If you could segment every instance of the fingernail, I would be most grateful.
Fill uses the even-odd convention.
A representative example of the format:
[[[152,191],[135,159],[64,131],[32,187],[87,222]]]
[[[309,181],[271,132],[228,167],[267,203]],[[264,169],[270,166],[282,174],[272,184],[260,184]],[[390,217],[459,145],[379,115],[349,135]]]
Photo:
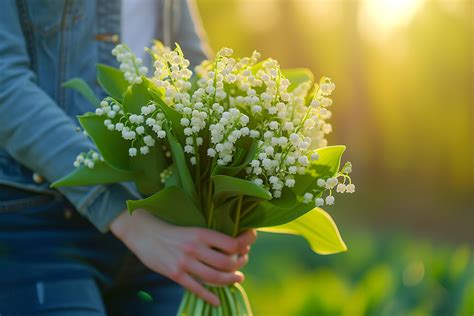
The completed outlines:
[[[239,283],[244,281],[245,277],[244,274],[239,271],[236,271],[235,273],[237,281],[235,282],[239,282]]]

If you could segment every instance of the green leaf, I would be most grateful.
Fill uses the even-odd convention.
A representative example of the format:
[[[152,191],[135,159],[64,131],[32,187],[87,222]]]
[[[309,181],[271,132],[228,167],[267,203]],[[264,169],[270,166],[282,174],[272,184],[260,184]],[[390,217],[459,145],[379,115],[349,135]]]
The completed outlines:
[[[240,226],[242,231],[251,228],[256,228],[280,225],[285,224],[301,216],[311,210],[313,206],[309,204],[305,204],[297,201],[292,190],[284,190],[281,198],[267,201],[263,201],[259,203],[245,216],[241,220]]]
[[[79,78],[72,78],[62,84],[62,87],[67,88],[73,89],[83,96],[88,102],[95,106],[99,105],[99,101],[95,94],[88,84],[83,80]]]
[[[246,153],[243,159],[241,160],[236,159],[237,165],[233,164],[229,166],[221,166],[217,165],[213,171],[213,175],[222,175],[235,176],[246,167],[247,167],[251,160],[253,160],[257,151],[258,145],[258,141],[252,138],[252,142],[244,148],[237,148],[243,150],[241,151]],[[233,156],[237,158],[237,154]]]
[[[129,164],[130,158],[128,155],[128,150],[130,146],[130,142],[122,138],[120,133],[114,131],[110,131],[105,127],[103,118],[94,114],[88,114],[78,117],[80,123],[84,129],[92,139],[96,145],[101,155],[112,167],[123,170],[130,170]]]
[[[123,73],[119,69],[109,66],[102,64],[96,64],[97,72],[97,79],[99,83],[106,92],[109,95],[120,102],[122,102],[125,91],[126,92],[129,85],[125,79]]]
[[[230,198],[241,195],[255,197],[261,199],[268,200],[272,198],[271,194],[266,190],[253,182],[233,177],[222,175],[218,175],[212,177],[214,184],[214,199],[218,205],[219,204]]]
[[[138,155],[130,159],[130,170],[138,171],[135,180],[137,187],[142,194],[150,195],[155,193],[163,188],[160,176],[161,172],[168,167],[164,152],[161,148],[161,142],[157,142],[154,147],[151,147],[149,153],[145,155]]]
[[[347,248],[342,238],[334,221],[327,212],[320,208],[316,208],[293,221],[283,225],[258,229],[267,232],[299,235],[305,238],[309,243],[313,251],[321,255],[333,254],[347,251]]]
[[[314,76],[310,70],[306,68],[296,68],[292,69],[282,69],[282,74],[290,81],[290,85],[288,89],[288,91],[292,91],[293,90],[300,84],[309,81],[311,85],[314,81]]]
[[[152,98],[149,92],[148,93],[149,81],[146,79],[139,84],[135,84],[128,87],[124,95],[123,104],[124,111],[128,113],[141,114],[141,107],[147,105]]]
[[[213,223],[213,228],[220,232],[221,232],[227,235],[232,235],[234,231],[235,221],[234,222],[235,216],[235,212],[237,208],[238,200],[239,199],[235,198],[227,201],[219,205],[214,209],[213,218],[214,218]]]
[[[189,226],[206,227],[206,221],[203,215],[199,210],[191,199],[180,189],[175,186],[164,188],[164,189],[145,199],[136,201],[130,200],[126,202],[130,213],[139,208],[145,209],[152,214],[165,221],[174,225],[185,226]]]
[[[157,89],[150,85],[148,90],[152,99],[154,100],[163,112],[166,117],[167,122],[169,122],[171,126],[169,127],[172,129],[174,134],[181,143],[184,143],[185,140],[184,129],[180,122],[183,116],[179,112],[165,104],[161,97],[160,93]]]
[[[169,143],[172,158],[173,162],[176,167],[175,169],[178,173],[181,186],[182,190],[188,195],[188,197],[197,202],[197,195],[195,189],[194,182],[189,170],[185,155],[182,147],[180,143],[176,139],[169,129],[167,132],[168,145]]]
[[[116,169],[110,166],[104,161],[95,161],[95,168],[89,168],[85,166],[78,168],[64,177],[51,184],[51,187],[55,188],[67,186],[81,186],[102,184],[129,181],[133,180],[136,175],[135,173]]]
[[[336,175],[340,168],[341,158],[346,148],[346,147],[342,145],[330,146],[321,148],[316,150],[319,155],[319,159],[311,163],[306,174],[302,175],[295,175],[295,181],[296,183],[293,189],[296,195],[301,195],[312,190],[312,189],[316,187],[316,180],[319,178],[327,179]]]

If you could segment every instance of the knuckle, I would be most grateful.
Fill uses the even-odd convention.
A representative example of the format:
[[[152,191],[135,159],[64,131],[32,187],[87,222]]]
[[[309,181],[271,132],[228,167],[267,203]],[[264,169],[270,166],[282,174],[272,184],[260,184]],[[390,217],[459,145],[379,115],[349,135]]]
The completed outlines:
[[[188,260],[184,255],[177,260],[175,268],[181,273],[185,271],[187,267],[188,263]]]
[[[239,241],[234,239],[235,240],[230,241],[229,244],[229,250],[231,253],[235,253],[239,250],[240,246],[240,245]]]
[[[181,249],[185,255],[191,256],[195,255],[197,249],[197,245],[193,242],[186,242],[188,243],[184,243],[181,245]]]
[[[170,278],[175,281],[179,283],[182,279],[184,274],[183,275],[183,270],[181,270],[177,268],[174,268],[169,275]]]
[[[214,283],[218,283],[216,284],[222,283],[222,278],[220,274],[218,273],[213,273],[208,276],[208,281]]]
[[[202,242],[206,240],[206,232],[204,230],[200,229],[195,229],[194,236],[195,236],[195,240],[200,241]]]
[[[219,263],[219,268],[224,270],[229,271],[235,268],[235,264],[231,257],[226,256],[226,257],[220,259],[218,265]]]

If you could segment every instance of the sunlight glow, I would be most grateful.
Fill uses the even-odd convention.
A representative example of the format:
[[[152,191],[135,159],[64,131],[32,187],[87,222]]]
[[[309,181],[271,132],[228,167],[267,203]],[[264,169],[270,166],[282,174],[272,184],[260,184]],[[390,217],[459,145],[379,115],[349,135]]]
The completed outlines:
[[[399,27],[405,25],[411,21],[415,14],[422,5],[425,0],[365,0],[361,6],[359,13],[359,26],[363,34],[379,40],[384,39]]]

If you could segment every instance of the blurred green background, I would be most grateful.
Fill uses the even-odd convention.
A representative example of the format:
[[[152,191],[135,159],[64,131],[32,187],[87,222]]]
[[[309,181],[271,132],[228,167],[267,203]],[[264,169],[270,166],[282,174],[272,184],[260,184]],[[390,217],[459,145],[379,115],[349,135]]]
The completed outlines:
[[[330,144],[347,144],[346,160],[354,162],[353,179],[357,187],[356,195],[336,196],[336,204],[325,209],[334,217],[350,251],[342,255],[320,256],[313,254],[303,240],[288,236],[275,236],[262,233],[252,251],[251,262],[245,271],[249,280],[245,282],[256,315],[474,315],[474,265],[472,253],[474,242],[474,130],[473,91],[474,1],[463,0],[196,0],[210,45],[214,51],[223,46],[232,47],[238,56],[247,56],[255,49],[280,61],[282,67],[309,67],[317,77],[328,75],[336,84],[332,120],[334,131],[329,138]]]

